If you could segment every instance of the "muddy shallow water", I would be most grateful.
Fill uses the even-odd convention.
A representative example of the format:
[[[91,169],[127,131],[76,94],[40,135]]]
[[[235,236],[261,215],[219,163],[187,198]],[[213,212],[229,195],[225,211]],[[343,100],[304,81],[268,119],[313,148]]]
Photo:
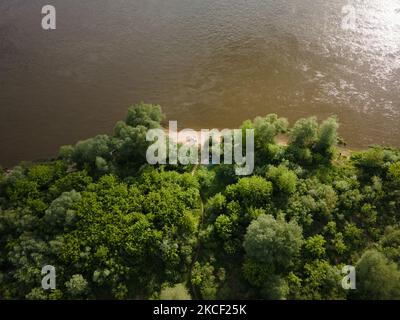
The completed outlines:
[[[41,159],[55,155],[60,145],[72,143],[99,133],[110,133],[115,122],[124,117],[128,106],[141,101],[161,104],[168,119],[177,120],[180,128],[187,127],[194,129],[236,127],[245,119],[274,112],[286,117],[292,122],[301,117],[316,115],[321,119],[337,113],[342,124],[340,131],[351,148],[363,148],[374,143],[400,146],[400,0],[280,0],[190,0],[88,0],[24,1],[0,1],[0,165],[9,166],[23,160]],[[57,8],[57,29],[52,31],[41,30],[41,7],[49,3]],[[345,31],[341,26],[345,14],[341,9],[348,4],[353,6],[356,18],[355,28]]]

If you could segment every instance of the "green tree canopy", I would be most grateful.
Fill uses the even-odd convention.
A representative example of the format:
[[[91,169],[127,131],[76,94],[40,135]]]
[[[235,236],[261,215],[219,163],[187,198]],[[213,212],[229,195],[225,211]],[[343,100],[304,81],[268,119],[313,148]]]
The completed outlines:
[[[245,236],[244,247],[248,258],[258,262],[263,263],[275,271],[287,270],[293,262],[298,254],[303,243],[302,228],[294,221],[287,222],[280,216],[276,219],[271,215],[261,215],[251,223]]]
[[[354,294],[357,299],[385,300],[400,299],[400,272],[397,265],[384,256],[385,255],[375,250],[367,250],[356,264],[357,278],[357,289]]]

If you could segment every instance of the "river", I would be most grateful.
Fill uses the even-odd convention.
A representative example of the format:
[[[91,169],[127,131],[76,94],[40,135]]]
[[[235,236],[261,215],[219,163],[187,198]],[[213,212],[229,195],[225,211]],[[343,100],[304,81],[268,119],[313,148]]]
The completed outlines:
[[[180,128],[235,128],[245,119],[273,113],[286,117],[293,123],[298,118],[316,115],[321,120],[332,114],[338,114],[341,124],[340,132],[351,148],[359,149],[375,143],[400,147],[400,0],[152,0],[0,0],[0,166],[11,166],[23,160],[42,159],[56,155],[59,146],[76,142],[100,133],[110,133],[116,121],[123,119],[129,106],[140,101],[161,104],[168,120],[177,120]],[[57,30],[44,31],[41,27],[41,7],[47,4],[55,5],[57,15]],[[342,9],[346,4],[354,8],[352,29],[342,28],[342,21],[349,15]]]

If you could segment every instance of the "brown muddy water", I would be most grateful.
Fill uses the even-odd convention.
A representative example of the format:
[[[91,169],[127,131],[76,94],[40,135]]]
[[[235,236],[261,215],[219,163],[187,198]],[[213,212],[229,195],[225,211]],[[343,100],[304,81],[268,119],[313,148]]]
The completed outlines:
[[[59,147],[101,133],[110,133],[115,122],[124,117],[128,106],[140,101],[161,104],[168,119],[178,121],[180,128],[235,128],[245,119],[272,113],[286,117],[293,123],[297,118],[316,115],[321,119],[337,113],[342,124],[340,131],[351,148],[363,148],[374,143],[400,146],[400,0],[144,0],[0,0],[0,165],[11,166],[22,160],[41,159],[55,155]],[[41,27],[41,7],[47,4],[53,4],[57,11],[57,30],[44,32]],[[341,26],[345,14],[341,10],[345,4],[355,9],[355,28],[344,30]]]

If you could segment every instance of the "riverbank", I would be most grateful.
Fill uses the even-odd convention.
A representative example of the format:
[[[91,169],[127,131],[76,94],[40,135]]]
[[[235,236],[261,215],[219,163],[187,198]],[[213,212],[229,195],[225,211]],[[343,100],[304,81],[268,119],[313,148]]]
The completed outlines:
[[[197,130],[179,132],[179,135],[175,132],[171,132],[167,129],[164,129],[165,134],[168,136],[170,140],[178,144],[189,145],[194,143],[198,146],[204,145],[205,141],[206,143],[207,136],[200,133],[202,132]],[[275,142],[279,145],[285,147],[289,145],[290,138],[288,134],[281,134],[275,137]],[[348,158],[350,158],[352,154],[357,151],[348,148],[345,146],[337,146],[341,156]],[[195,138],[193,137],[195,134]]]

